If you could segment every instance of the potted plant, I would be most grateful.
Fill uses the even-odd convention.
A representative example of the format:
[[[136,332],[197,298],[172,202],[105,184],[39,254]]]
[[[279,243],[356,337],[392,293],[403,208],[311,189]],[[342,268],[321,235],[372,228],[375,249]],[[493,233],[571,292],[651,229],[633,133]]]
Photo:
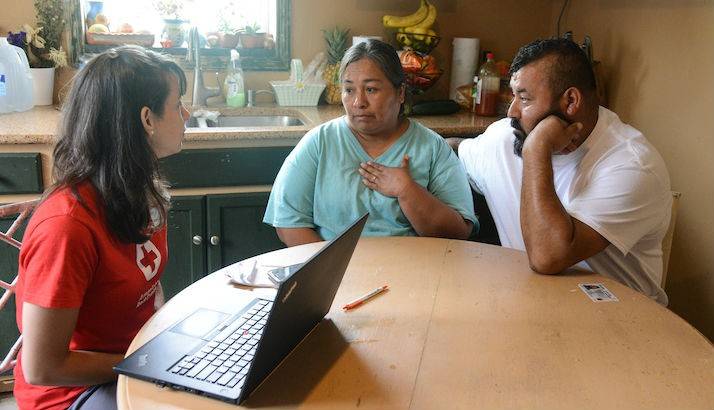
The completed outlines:
[[[185,31],[184,24],[190,21],[183,18],[184,7],[187,2],[183,0],[153,0],[152,3],[155,10],[162,16],[164,23],[164,27],[162,31],[162,44],[166,47],[181,47],[185,38]]]
[[[265,47],[265,42],[267,38],[267,34],[263,32],[259,32],[261,27],[256,23],[253,23],[245,26],[241,29],[240,38],[240,43],[243,48],[261,48]]]
[[[61,38],[65,26],[63,0],[35,0],[34,4],[36,12],[37,29],[25,23],[17,32],[8,32],[8,42],[24,50],[28,58],[33,76],[33,93],[35,105],[52,105],[53,99],[55,68],[67,66],[67,57],[61,46]]]
[[[219,46],[223,48],[235,48],[238,44],[239,40],[239,36],[238,34],[239,30],[233,23],[234,19],[232,15],[221,14],[219,18],[218,28]]]

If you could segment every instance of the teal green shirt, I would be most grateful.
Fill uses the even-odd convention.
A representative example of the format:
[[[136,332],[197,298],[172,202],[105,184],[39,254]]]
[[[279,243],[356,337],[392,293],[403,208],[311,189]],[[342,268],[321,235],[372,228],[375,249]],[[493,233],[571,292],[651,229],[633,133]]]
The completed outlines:
[[[373,159],[365,152],[348,126],[344,116],[323,124],[309,131],[300,141],[284,162],[274,183],[263,221],[277,228],[314,228],[323,239],[330,240],[364,213],[369,212],[370,216],[363,231],[364,236],[415,236],[416,232],[400,208],[397,198],[386,196],[365,186],[358,171],[361,162],[373,161],[388,167],[399,167],[405,154],[409,156],[409,169],[413,179],[441,201],[454,209],[478,228],[478,222],[475,216],[471,192],[464,169],[453,151],[439,135],[411,119],[408,129],[385,153]]]

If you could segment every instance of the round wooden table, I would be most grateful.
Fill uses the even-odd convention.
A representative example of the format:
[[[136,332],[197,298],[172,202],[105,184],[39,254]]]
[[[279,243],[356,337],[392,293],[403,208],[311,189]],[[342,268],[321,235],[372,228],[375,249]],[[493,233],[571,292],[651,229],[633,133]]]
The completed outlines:
[[[635,291],[602,276],[575,270],[556,276],[538,275],[529,270],[526,253],[479,243],[428,238],[361,238],[327,319],[276,369],[245,403],[249,408],[343,408],[436,409],[440,408],[485,409],[714,409],[714,347],[707,339],[674,313]],[[159,310],[134,339],[130,352],[200,305],[217,308],[273,290],[246,290],[228,284],[220,270],[191,285]],[[120,409],[235,409],[233,405],[122,376],[118,377],[118,400]],[[318,243],[277,251],[255,257],[261,265],[286,265],[303,261],[321,247]],[[618,302],[593,303],[577,285],[581,283],[602,283],[617,296]],[[391,289],[355,310],[343,312],[340,306],[385,283]]]

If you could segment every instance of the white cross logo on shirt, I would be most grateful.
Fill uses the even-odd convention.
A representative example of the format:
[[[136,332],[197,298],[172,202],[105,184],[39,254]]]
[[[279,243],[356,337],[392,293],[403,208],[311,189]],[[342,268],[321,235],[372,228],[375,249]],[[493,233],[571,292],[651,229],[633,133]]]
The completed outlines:
[[[151,280],[158,272],[162,257],[156,246],[149,240],[143,244],[136,245],[136,262],[138,267],[144,275],[147,281]]]

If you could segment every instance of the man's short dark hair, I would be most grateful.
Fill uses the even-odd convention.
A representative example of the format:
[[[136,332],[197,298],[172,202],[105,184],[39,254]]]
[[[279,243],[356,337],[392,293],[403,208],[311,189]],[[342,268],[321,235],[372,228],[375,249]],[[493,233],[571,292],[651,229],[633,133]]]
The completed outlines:
[[[554,97],[561,95],[565,90],[571,87],[577,88],[586,95],[593,95],[596,87],[595,78],[591,63],[583,50],[573,41],[562,38],[537,40],[520,48],[511,64],[510,71],[511,75],[527,65],[550,56],[555,56],[554,63],[550,66],[547,74]]]

